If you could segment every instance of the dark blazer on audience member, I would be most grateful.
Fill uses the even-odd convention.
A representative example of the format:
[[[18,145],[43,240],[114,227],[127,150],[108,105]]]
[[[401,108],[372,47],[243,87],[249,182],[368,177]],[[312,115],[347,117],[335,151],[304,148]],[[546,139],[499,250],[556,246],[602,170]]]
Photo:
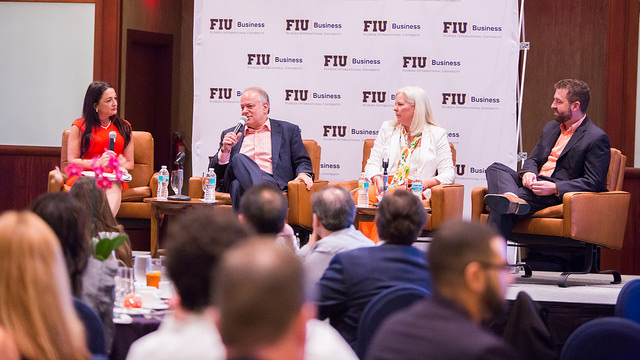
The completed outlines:
[[[371,299],[384,290],[396,285],[411,284],[431,291],[431,283],[424,252],[412,246],[385,244],[379,246],[360,248],[337,254],[331,261],[329,266],[318,283],[318,315],[320,319],[329,318],[332,326],[337,329],[351,346],[355,348],[357,333],[357,326],[364,309]]]
[[[517,352],[495,335],[472,322],[467,312],[456,303],[448,299],[436,295],[426,300],[422,300],[405,309],[398,311],[385,320],[374,337],[367,354],[367,360],[397,359],[410,360],[414,359],[447,360],[454,359],[458,360],[475,359],[520,359]]]
[[[296,125],[285,121],[276,120],[270,118],[271,131],[272,166],[273,176],[282,190],[284,189],[289,181],[293,180],[299,173],[304,173],[313,174],[311,161],[307,151],[302,141],[300,128]],[[224,182],[228,165],[218,165],[218,151],[215,155],[209,166],[214,168],[219,181],[222,179],[222,186],[223,190],[228,191],[229,184]],[[241,136],[237,144],[231,148],[230,161],[240,151],[245,136]],[[220,146],[222,146],[222,140],[227,133],[233,131],[235,128],[230,128],[223,131],[221,135]],[[244,134],[244,125],[239,131]]]

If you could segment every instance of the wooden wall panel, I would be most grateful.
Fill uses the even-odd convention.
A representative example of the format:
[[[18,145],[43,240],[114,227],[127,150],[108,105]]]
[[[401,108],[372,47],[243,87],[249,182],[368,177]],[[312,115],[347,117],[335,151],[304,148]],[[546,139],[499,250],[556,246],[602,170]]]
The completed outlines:
[[[625,173],[623,190],[631,193],[631,199],[624,241],[622,249],[618,251],[603,249],[601,255],[601,268],[619,270],[622,274],[635,275],[640,275],[640,224],[637,219],[640,219],[640,168],[633,168],[627,167]]]
[[[0,211],[11,209],[25,209],[39,195],[47,191],[47,184],[48,172],[56,166],[60,164],[60,147],[36,147],[14,146],[4,146],[0,145],[0,168],[4,172],[0,179],[0,189],[3,189],[3,193],[0,197]]]
[[[606,68],[606,45],[608,0],[573,0],[569,3],[555,0],[536,0],[524,2],[525,39],[532,45],[528,54],[524,85],[522,118],[523,146],[524,151],[530,152],[538,140],[544,123],[553,120],[553,112],[550,108],[554,92],[554,83],[565,78],[578,78],[587,82],[591,89],[591,101],[588,109],[588,113],[593,122],[602,128],[605,122]]]

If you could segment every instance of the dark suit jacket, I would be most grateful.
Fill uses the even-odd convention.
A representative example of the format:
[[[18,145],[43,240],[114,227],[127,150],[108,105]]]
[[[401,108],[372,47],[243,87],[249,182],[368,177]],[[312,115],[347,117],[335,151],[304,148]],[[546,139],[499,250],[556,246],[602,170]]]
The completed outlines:
[[[301,133],[300,128],[296,125],[288,122],[270,119],[271,124],[272,164],[273,175],[281,189],[285,189],[288,182],[292,180],[300,173],[308,173],[314,176],[310,158],[302,142]],[[229,184],[225,184],[224,180],[228,168],[228,164],[222,165],[217,164],[219,149],[208,167],[214,167],[218,179],[221,182],[222,188],[228,191]],[[231,149],[230,160],[240,151],[245,136],[242,136],[236,145]],[[221,135],[219,150],[222,146],[222,140],[227,133],[233,131],[234,128],[230,128],[223,131]],[[240,132],[244,132],[244,127],[242,127]]]
[[[519,359],[517,352],[495,335],[473,323],[465,310],[456,303],[448,299],[435,295],[431,298],[419,301],[408,308],[397,312],[384,321],[374,337],[367,354],[367,359],[389,359],[418,360],[427,359],[436,360],[441,359],[445,360],[454,359],[458,360],[487,359]]]
[[[431,284],[424,252],[412,246],[384,244],[380,246],[360,248],[340,253],[333,257],[329,266],[318,283],[318,317],[322,319],[329,318],[332,326],[337,329],[352,347],[356,345],[357,335],[357,326],[361,315],[365,307],[373,297],[390,287],[405,284],[417,285],[431,292]]]
[[[611,156],[609,138],[604,132],[586,117],[571,138],[558,159],[556,165],[556,169],[549,180],[555,182],[561,197],[565,192],[582,191],[598,192],[606,191],[606,177]],[[520,174],[531,172],[538,174],[548,157],[560,133],[559,123],[554,120],[547,123],[544,127],[540,138],[536,146],[526,160]]]

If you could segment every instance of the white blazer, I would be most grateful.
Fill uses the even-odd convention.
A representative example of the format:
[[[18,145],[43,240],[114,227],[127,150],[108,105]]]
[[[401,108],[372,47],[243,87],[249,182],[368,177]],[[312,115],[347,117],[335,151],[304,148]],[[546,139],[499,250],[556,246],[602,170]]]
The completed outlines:
[[[412,178],[418,176],[424,181],[434,177],[442,184],[452,184],[455,179],[455,174],[450,147],[445,129],[432,125],[428,125],[423,131],[420,147],[411,154],[409,177]],[[402,126],[396,120],[383,122],[365,167],[365,175],[370,179],[376,175],[382,175],[382,157],[389,157],[389,166],[388,173],[391,177],[396,172],[401,155],[401,146]]]

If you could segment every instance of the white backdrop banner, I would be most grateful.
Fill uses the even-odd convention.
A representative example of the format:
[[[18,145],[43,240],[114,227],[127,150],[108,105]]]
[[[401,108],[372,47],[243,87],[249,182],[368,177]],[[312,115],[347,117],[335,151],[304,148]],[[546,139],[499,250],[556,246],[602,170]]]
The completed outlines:
[[[218,150],[221,131],[235,125],[240,117],[240,96],[243,89],[252,86],[262,87],[270,94],[271,118],[297,123],[301,128],[303,138],[316,140],[322,147],[321,169],[315,178],[333,181],[355,179],[360,175],[363,139],[375,138],[383,121],[395,119],[393,109],[396,90],[405,86],[420,86],[427,92],[436,121],[447,130],[449,139],[456,147],[456,182],[465,185],[465,217],[469,217],[471,188],[486,185],[484,169],[495,160],[516,167],[516,90],[518,57],[517,0],[378,0],[268,1],[246,0],[226,1],[194,0],[194,79],[193,174],[200,174],[207,169],[208,157]]]

